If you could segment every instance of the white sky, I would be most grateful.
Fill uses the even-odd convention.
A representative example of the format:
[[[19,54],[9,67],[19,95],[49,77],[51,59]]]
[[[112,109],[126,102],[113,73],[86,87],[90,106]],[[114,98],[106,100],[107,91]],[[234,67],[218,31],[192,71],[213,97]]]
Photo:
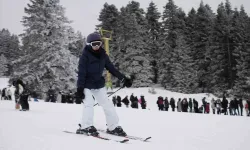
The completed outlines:
[[[61,4],[66,8],[66,15],[69,19],[73,21],[72,26],[77,32],[77,30],[81,31],[84,36],[86,36],[90,33],[94,31],[95,27],[98,23],[98,18],[100,11],[103,7],[104,3],[113,4],[119,9],[123,6],[126,6],[130,0],[61,0]],[[0,29],[4,28],[8,28],[12,33],[19,34],[23,32],[23,27],[21,23],[22,18],[25,14],[24,11],[24,7],[26,7],[30,0],[0,0]],[[187,13],[193,6],[196,10],[200,4],[200,0],[174,0],[176,5],[180,7]],[[151,1],[155,2],[160,12],[162,12],[164,6],[169,0],[137,0],[141,5],[142,8],[146,9]],[[242,5],[244,5],[246,12],[250,15],[250,0],[230,0],[233,8],[237,7],[238,9]],[[203,2],[210,5],[216,14],[217,7],[222,1],[224,2],[226,0],[203,0]]]

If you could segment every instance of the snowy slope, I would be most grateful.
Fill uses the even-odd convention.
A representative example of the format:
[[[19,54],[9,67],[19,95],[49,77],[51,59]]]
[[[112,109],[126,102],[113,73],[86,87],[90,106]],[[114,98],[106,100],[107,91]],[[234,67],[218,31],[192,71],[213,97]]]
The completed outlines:
[[[1,90],[6,87],[8,87],[9,83],[8,84],[9,78],[0,78],[0,88]]]
[[[116,108],[120,119],[120,123],[128,134],[139,136],[153,136],[150,142],[145,143],[138,141],[134,141],[130,140],[128,144],[122,144],[109,141],[105,141],[80,135],[69,134],[62,132],[65,129],[75,131],[81,118],[82,109],[82,105],[35,102],[30,102],[31,111],[27,112],[22,112],[14,110],[14,101],[0,101],[0,150],[81,150],[85,149],[98,150],[151,150],[156,149],[179,150],[249,150],[250,128],[250,119],[246,117],[239,117],[195,114],[185,113],[161,112],[149,110],[136,110],[125,108]],[[106,129],[104,113],[98,105],[95,109],[95,126],[102,129]]]

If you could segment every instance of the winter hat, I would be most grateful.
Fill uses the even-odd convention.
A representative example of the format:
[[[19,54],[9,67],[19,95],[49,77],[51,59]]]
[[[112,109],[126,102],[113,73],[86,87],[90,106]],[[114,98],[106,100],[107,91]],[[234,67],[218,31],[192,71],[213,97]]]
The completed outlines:
[[[94,41],[101,41],[101,37],[100,34],[96,33],[92,33],[88,35],[87,38],[87,43],[90,43]]]

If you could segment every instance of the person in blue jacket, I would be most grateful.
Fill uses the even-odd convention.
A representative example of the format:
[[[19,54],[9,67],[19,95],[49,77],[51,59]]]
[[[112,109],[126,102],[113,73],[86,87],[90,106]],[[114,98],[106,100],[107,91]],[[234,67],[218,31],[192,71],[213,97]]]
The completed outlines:
[[[123,84],[123,87],[132,87],[132,81],[130,77],[127,77],[118,71],[111,62],[106,52],[102,47],[102,43],[101,36],[97,33],[92,33],[87,36],[87,44],[84,49],[79,62],[78,70],[77,91],[77,97],[83,98],[83,113],[82,118],[81,129],[78,129],[77,132],[79,134],[85,134],[94,136],[98,136],[99,134],[93,124],[94,108],[94,101],[93,97],[98,101],[99,105],[103,107],[106,118],[107,126],[108,127],[107,131],[108,133],[120,136],[125,136],[127,135],[119,124],[119,119],[114,106],[111,101],[108,100],[107,92],[105,86],[104,88],[105,83],[105,79],[102,75],[105,67],[113,76],[118,78]]]

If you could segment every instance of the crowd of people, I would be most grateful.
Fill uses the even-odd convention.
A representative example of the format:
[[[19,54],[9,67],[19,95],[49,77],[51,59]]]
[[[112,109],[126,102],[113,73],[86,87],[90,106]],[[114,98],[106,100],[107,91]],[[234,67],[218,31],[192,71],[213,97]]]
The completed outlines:
[[[128,108],[130,104],[131,109],[132,108],[138,109],[139,107],[139,105],[141,105],[141,109],[146,109],[147,105],[146,101],[143,95],[141,95],[139,99],[137,98],[139,97],[135,96],[132,94],[128,100],[128,96],[124,96],[126,97],[122,99],[121,98],[118,94],[118,96],[113,96],[112,100],[115,107],[122,107],[122,103]]]
[[[215,114],[234,115],[243,116],[243,109],[245,109],[247,116],[250,116],[250,109],[249,104],[250,106],[250,100],[245,101],[247,102],[243,106],[243,101],[240,97],[240,99],[235,98],[229,102],[227,98],[224,95],[221,102],[221,99],[219,99],[215,100],[213,97],[210,103],[206,101],[206,97],[205,96],[202,100],[202,104],[200,107],[197,100],[191,98],[190,97],[188,102],[187,97],[183,99],[179,98],[176,106],[175,98],[171,98],[169,101],[167,96],[164,100],[162,96],[158,97],[157,104],[160,111],[168,111],[169,107],[171,107],[174,112],[176,107],[178,112],[183,112],[200,113],[209,114],[210,112],[210,108],[212,109],[212,113]]]
[[[169,99],[168,97],[163,98],[162,96],[159,96],[156,102],[158,107],[159,111],[169,111],[169,107],[173,112],[176,110],[179,112],[202,113],[207,114],[211,113],[220,115],[220,114],[229,115],[234,115],[243,116],[243,110],[245,109],[247,116],[250,116],[250,100],[247,100],[243,105],[243,100],[235,98],[229,101],[224,95],[222,99],[216,99],[212,98],[210,102],[207,102],[206,97],[203,98],[200,105],[196,99],[192,98],[186,99],[188,98],[182,98],[184,99],[179,98],[177,102],[173,97]],[[29,110],[29,106],[28,101],[30,96],[36,100],[38,96],[36,92],[32,92],[27,88],[25,88],[25,84],[21,80],[13,81],[13,85],[9,86],[8,88],[4,88],[0,90],[1,100],[11,100],[15,99],[16,103],[21,104],[23,110]],[[72,103],[80,104],[83,102],[82,99],[77,98],[76,93],[73,93],[71,90],[67,91],[61,91],[57,94],[55,90],[51,86],[46,94],[47,94],[45,102]],[[123,99],[118,95],[112,97],[112,101],[115,107],[122,107],[123,105],[128,108],[129,106],[137,110],[140,106],[142,110],[147,108],[147,102],[142,94],[139,98],[132,93],[129,98],[126,95]],[[13,92],[10,87],[15,87],[16,90]],[[211,108],[211,112],[210,111]]]

